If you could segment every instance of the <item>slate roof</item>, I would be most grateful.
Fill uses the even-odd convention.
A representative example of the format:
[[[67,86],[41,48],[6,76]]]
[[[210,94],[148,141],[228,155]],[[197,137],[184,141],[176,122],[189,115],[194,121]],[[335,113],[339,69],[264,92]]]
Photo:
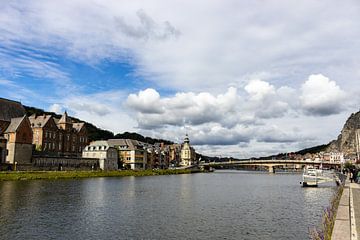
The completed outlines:
[[[38,116],[34,115],[31,115],[29,118],[31,126],[32,127],[41,127],[41,128],[45,126],[48,121],[49,121],[52,116],[50,115],[42,115]]]
[[[89,144],[84,150],[85,151],[99,151],[108,150],[110,147],[107,141],[105,140],[97,140],[99,141],[94,141]]]
[[[16,118],[24,116],[26,114],[25,110],[23,106],[20,102],[14,101],[8,99],[0,98],[0,120],[10,122],[12,118]]]
[[[82,122],[80,123],[73,123],[73,128],[78,132],[80,132],[82,128],[85,124]]]
[[[124,149],[128,150],[143,149],[143,146],[146,144],[139,141],[130,139],[109,139],[108,142],[109,146],[113,147],[118,146],[126,146],[126,148]]]
[[[69,117],[68,116],[66,110],[65,112],[62,116],[58,122],[59,124],[62,123],[66,123],[71,124],[72,122],[71,118]]]
[[[16,132],[21,123],[24,119],[27,116],[22,116],[24,117],[16,118],[12,118],[10,124],[6,130],[5,133],[12,133]]]

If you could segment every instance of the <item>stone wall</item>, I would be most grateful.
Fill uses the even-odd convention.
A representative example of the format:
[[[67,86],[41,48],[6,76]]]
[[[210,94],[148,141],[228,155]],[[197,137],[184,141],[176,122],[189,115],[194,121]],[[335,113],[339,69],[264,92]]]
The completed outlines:
[[[32,161],[32,166],[37,169],[40,170],[61,170],[59,169],[66,170],[95,170],[99,169],[99,159],[89,158],[78,158],[56,157],[33,156]]]
[[[6,162],[10,163],[12,164],[16,162],[19,164],[26,164],[31,163],[32,149],[32,144],[11,143],[7,143],[7,153]]]
[[[5,142],[1,142],[1,138],[0,140],[0,163],[5,163],[6,157],[6,144]]]

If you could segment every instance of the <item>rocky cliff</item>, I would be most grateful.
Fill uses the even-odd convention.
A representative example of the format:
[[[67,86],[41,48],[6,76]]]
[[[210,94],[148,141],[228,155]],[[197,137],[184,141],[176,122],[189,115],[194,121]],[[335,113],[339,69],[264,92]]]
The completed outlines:
[[[346,122],[342,130],[340,135],[338,136],[337,140],[332,141],[328,147],[327,151],[339,151],[344,152],[345,156],[349,157],[351,158],[356,156],[356,132],[360,127],[360,110],[359,112],[351,114],[351,115]]]

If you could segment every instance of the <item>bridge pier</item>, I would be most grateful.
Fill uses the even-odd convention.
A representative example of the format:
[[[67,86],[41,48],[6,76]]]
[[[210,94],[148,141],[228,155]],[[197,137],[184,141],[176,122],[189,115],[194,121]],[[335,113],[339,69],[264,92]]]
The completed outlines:
[[[275,169],[274,166],[268,166],[268,169],[269,173],[275,173]]]

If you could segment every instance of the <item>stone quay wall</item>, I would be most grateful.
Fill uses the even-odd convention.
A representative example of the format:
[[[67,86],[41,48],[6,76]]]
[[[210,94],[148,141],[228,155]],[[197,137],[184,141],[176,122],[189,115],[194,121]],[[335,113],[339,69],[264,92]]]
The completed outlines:
[[[33,156],[31,165],[34,170],[95,170],[99,169],[99,159],[89,158],[66,157],[60,157],[38,156]],[[21,170],[22,166],[18,166],[17,170]]]

